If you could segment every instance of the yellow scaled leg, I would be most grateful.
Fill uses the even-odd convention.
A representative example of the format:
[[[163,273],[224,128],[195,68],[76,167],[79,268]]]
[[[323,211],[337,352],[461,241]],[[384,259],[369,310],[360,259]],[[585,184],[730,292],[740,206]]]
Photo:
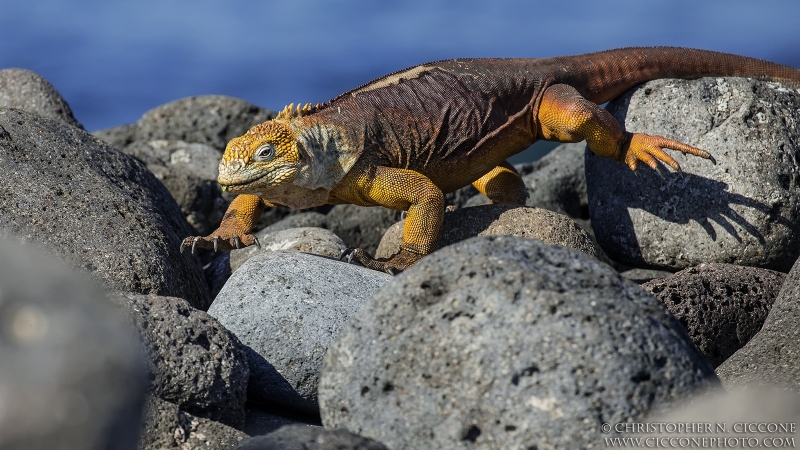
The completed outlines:
[[[472,183],[476,189],[490,199],[493,203],[508,204],[525,204],[529,195],[526,187],[519,174],[513,166],[506,161],[501,165],[496,167],[476,181]]]
[[[676,170],[680,170],[679,164],[662,149],[666,148],[690,154],[715,161],[708,152],[677,141],[658,136],[625,132],[612,115],[592,102],[585,99],[573,87],[563,84],[557,84],[546,88],[537,115],[539,134],[543,139],[562,142],[579,142],[585,139],[590,149],[596,154],[623,162],[632,170],[636,170],[640,161],[656,170],[659,160]]]
[[[256,237],[251,233],[258,221],[265,206],[274,206],[255,195],[243,194],[237,196],[227,209],[219,227],[209,235],[204,237],[194,236],[186,238],[181,245],[181,252],[190,247],[193,254],[196,247],[203,248],[212,248],[216,251],[242,248],[253,244],[260,245]]]
[[[393,274],[404,270],[437,248],[438,240],[443,221],[444,209],[444,197],[442,191],[425,176],[415,171],[381,166],[368,173],[351,172],[347,176],[350,180],[345,180],[337,185],[331,193],[335,197],[357,205],[368,206],[380,205],[395,210],[404,210],[408,212],[405,223],[400,251],[388,258],[375,259],[362,249],[349,249],[344,256],[355,259],[363,265],[371,269],[383,271]]]

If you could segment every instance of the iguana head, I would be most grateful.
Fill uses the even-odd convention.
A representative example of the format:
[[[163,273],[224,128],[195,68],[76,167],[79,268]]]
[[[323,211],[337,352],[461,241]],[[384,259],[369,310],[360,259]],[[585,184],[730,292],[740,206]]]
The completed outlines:
[[[261,194],[283,184],[292,182],[298,173],[301,158],[295,134],[284,120],[272,120],[253,127],[245,134],[229,141],[219,166],[218,182],[223,186],[223,190],[235,193]]]

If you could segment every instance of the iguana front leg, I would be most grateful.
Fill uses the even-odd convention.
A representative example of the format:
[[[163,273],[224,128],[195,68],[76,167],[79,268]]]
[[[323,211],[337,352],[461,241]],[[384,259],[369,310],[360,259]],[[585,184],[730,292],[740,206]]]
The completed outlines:
[[[675,150],[713,160],[712,156],[707,152],[683,143],[662,137],[624,131],[618,122],[605,110],[594,103],[582,97],[575,88],[564,84],[557,84],[546,88],[537,115],[540,136],[544,139],[562,142],[579,142],[585,139],[590,149],[596,154],[623,162],[635,171],[639,162],[643,162],[652,168],[657,169],[659,160],[680,171],[680,166],[673,158],[663,151],[664,148]]]
[[[402,271],[436,249],[444,215],[444,197],[441,190],[422,174],[411,170],[380,166],[364,174],[355,169],[337,185],[331,193],[335,197],[357,205],[368,206],[380,205],[395,210],[404,210],[408,212],[405,223],[400,251],[388,258],[375,259],[362,249],[352,249],[349,255],[368,268],[393,273]]]
[[[255,195],[241,194],[235,198],[226,211],[219,227],[209,235],[204,237],[196,236],[188,237],[181,243],[181,252],[190,247],[193,254],[196,247],[203,248],[212,248],[216,251],[242,248],[254,244],[260,245],[256,237],[251,233],[258,221],[265,206],[274,206],[265,202],[261,197]]]

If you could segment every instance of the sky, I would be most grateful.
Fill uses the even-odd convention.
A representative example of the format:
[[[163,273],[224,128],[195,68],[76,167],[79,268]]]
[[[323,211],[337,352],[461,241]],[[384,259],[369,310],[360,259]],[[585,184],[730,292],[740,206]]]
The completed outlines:
[[[20,67],[37,72],[53,84],[71,106],[77,119],[90,131],[134,122],[150,108],[187,96],[213,94],[234,96],[276,111],[289,103],[319,103],[386,73],[428,61],[461,57],[544,57],[582,53],[627,46],[674,45],[743,54],[800,67],[800,2],[792,0],[658,1],[641,0],[481,1],[390,0],[294,1],[214,0],[141,0],[124,2],[112,0],[0,0],[0,68]]]

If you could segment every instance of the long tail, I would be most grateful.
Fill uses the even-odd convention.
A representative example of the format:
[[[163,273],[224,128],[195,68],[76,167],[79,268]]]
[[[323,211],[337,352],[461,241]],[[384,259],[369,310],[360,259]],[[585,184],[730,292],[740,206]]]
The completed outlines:
[[[620,95],[630,88],[647,81],[660,78],[670,78],[693,79],[709,76],[739,76],[753,78],[758,80],[779,82],[791,88],[800,88],[800,69],[782,65],[754,58],[712,51],[674,47],[644,47],[642,48],[625,48],[573,56],[556,57],[549,60],[554,63],[553,72],[559,82],[570,84],[581,92],[584,97],[596,103],[604,103]]]

